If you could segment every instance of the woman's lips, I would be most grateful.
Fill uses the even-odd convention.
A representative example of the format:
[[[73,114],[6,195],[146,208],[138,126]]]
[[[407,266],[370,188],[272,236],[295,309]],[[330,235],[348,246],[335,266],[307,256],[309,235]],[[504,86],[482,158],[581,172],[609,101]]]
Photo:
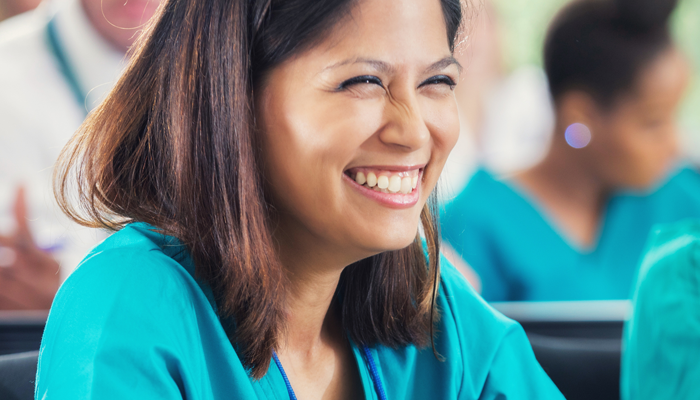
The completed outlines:
[[[344,175],[345,179],[362,194],[382,204],[391,208],[410,208],[418,202],[420,195],[420,180],[422,173],[423,167],[408,168],[404,167],[391,167],[381,168],[361,167],[347,170]]]

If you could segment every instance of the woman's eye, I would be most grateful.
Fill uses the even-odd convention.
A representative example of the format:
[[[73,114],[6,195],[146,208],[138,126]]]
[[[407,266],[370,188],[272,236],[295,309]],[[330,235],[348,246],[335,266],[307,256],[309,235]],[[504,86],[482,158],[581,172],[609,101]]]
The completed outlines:
[[[448,76],[444,75],[437,75],[439,76],[434,76],[426,80],[419,85],[419,87],[430,85],[447,85],[451,90],[455,88],[456,84],[454,80]]]
[[[384,88],[382,81],[378,77],[374,76],[367,75],[365,76],[358,76],[347,80],[343,82],[339,85],[338,90],[342,90],[354,85],[363,84],[373,84],[378,86]]]

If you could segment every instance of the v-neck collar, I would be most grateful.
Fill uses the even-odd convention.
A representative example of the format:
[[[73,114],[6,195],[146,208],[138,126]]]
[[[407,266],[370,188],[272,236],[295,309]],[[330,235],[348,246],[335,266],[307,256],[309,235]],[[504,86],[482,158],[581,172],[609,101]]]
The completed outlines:
[[[526,188],[518,182],[512,179],[504,180],[498,179],[485,170],[491,179],[500,184],[516,199],[526,205],[549,231],[553,233],[563,245],[581,256],[589,256],[595,254],[599,249],[608,226],[610,211],[617,196],[616,194],[609,196],[604,205],[597,225],[596,234],[590,246],[583,246],[577,243],[556,223],[554,219],[545,209],[533,194]]]
[[[280,370],[272,358],[269,369],[263,378],[258,381],[253,381],[253,385],[256,391],[267,399],[284,400],[289,400],[289,396],[284,379]],[[368,400],[378,400],[378,396],[369,370],[365,359],[360,348],[351,340],[349,340],[355,361],[355,367],[358,368],[364,394],[363,399]],[[375,351],[374,355],[376,360],[378,358]]]

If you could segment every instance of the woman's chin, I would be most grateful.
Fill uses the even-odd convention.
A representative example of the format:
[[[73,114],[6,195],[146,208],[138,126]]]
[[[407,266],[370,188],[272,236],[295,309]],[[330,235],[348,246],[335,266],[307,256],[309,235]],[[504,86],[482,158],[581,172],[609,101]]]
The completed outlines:
[[[390,251],[394,251],[403,249],[411,245],[416,240],[417,234],[417,228],[414,230],[410,230],[407,232],[414,232],[410,234],[403,233],[401,234],[396,234],[386,233],[377,235],[377,234],[372,235],[372,237],[366,237],[371,240],[365,240],[366,245],[372,254],[372,255]]]

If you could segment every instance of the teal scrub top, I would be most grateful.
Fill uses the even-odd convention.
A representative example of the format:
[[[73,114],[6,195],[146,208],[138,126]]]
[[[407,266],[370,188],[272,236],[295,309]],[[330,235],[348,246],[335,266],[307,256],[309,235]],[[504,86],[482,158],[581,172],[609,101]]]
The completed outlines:
[[[632,314],[625,326],[621,375],[621,399],[626,400],[687,399],[700,399],[700,220],[690,220],[667,226],[655,232],[650,242],[650,247],[641,265],[636,282]]]
[[[251,379],[230,342],[216,313],[210,290],[205,283],[194,278],[194,266],[184,247],[175,239],[152,231],[149,225],[139,223],[128,225],[95,248],[61,287],[51,308],[41,346],[36,383],[36,399],[58,400],[161,399],[217,400],[226,399],[290,399],[281,372],[272,361],[266,376],[257,381]],[[495,311],[480,298],[452,266],[444,262],[438,301],[441,317],[437,327],[436,346],[445,361],[438,361],[430,348],[421,350],[411,346],[394,349],[380,346],[371,350],[389,400],[408,399],[564,399],[537,362],[526,336],[520,325]],[[352,346],[367,400],[378,398],[366,361],[358,347]]]
[[[646,195],[621,193],[611,197],[606,206],[596,244],[590,248],[582,249],[568,242],[534,200],[523,190],[514,184],[499,180],[485,170],[478,170],[461,194],[445,206],[441,218],[443,237],[480,277],[482,286],[482,297],[488,301],[556,301],[629,299],[633,278],[648,236],[653,226],[660,223],[669,223],[691,217],[700,217],[700,175],[691,169],[684,168],[679,170],[654,192]]]

